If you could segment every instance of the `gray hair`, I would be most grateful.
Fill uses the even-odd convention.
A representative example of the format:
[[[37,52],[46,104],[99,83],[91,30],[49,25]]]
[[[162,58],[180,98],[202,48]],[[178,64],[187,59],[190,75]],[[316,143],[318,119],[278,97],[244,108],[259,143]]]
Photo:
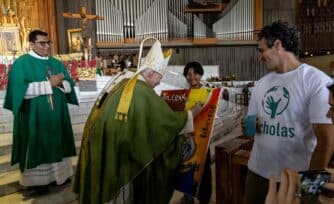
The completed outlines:
[[[152,72],[156,72],[156,71],[150,68],[144,68],[141,72],[140,70],[140,75],[145,76],[146,76],[150,73]]]

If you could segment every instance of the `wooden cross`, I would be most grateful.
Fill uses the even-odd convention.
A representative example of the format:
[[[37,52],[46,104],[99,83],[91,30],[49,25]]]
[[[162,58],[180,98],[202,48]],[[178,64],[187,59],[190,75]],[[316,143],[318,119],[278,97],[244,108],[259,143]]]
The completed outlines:
[[[85,55],[85,59],[88,60],[88,58],[87,56],[91,57],[91,43],[90,45],[91,40],[88,33],[87,26],[88,20],[104,20],[104,18],[103,16],[93,15],[87,14],[86,8],[82,6],[81,13],[63,13],[63,16],[66,18],[72,18],[81,19],[82,33],[83,43]]]
[[[66,18],[72,18],[81,19],[82,25],[82,30],[85,35],[86,35],[86,31],[87,25],[88,20],[104,20],[104,18],[103,16],[93,15],[87,14],[86,8],[82,6],[81,13],[63,13],[63,16]],[[88,36],[83,36],[86,37]]]

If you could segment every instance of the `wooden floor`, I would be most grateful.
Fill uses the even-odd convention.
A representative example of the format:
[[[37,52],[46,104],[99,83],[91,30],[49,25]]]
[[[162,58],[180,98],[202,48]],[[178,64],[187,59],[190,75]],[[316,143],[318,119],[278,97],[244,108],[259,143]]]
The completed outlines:
[[[43,196],[39,196],[35,194],[24,191],[25,193],[19,190],[21,188],[18,182],[19,178],[19,171],[17,166],[10,166],[9,162],[10,160],[10,148],[6,147],[11,145],[11,134],[1,134],[0,137],[0,204],[31,204],[29,203],[37,204],[73,204],[77,203],[77,196],[72,191],[72,183],[67,184],[63,186],[58,187],[51,187],[49,194]],[[217,144],[232,138],[236,136],[240,135],[241,131],[239,126],[234,128],[232,132],[218,140],[213,144],[211,146],[211,153],[214,154],[214,146]],[[213,191],[210,204],[216,204],[215,179],[215,163],[213,160],[211,168],[213,177]],[[74,130],[76,137],[76,145],[79,149],[80,141],[80,136],[77,135],[82,134],[83,125],[78,125],[74,126]],[[175,204],[181,203],[182,193],[175,191],[172,199],[170,203]],[[73,167],[75,168],[77,161],[77,157],[74,157],[72,160]],[[213,154],[211,158],[215,158]],[[197,201],[194,203],[198,203]]]

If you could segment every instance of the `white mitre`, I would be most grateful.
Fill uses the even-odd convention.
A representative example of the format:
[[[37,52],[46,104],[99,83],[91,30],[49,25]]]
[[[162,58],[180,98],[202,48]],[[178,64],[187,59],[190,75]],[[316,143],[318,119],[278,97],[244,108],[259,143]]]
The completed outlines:
[[[157,38],[155,42],[152,46],[145,58],[141,60],[141,56],[143,45],[145,40],[149,39],[148,37],[142,41],[140,48],[140,52],[139,57],[140,63],[139,63],[137,72],[131,77],[125,86],[122,92],[121,98],[120,98],[115,116],[115,120],[120,120],[126,122],[129,109],[130,105],[131,105],[134,88],[138,77],[138,74],[145,69],[149,68],[163,75],[166,71],[167,65],[172,53],[172,51],[170,48],[167,52],[163,53],[161,48],[161,44]]]
[[[146,57],[141,59],[141,63],[140,63],[138,71],[141,71],[147,68],[153,69],[155,71],[163,75],[166,73],[167,66],[170,58],[172,54],[172,50],[170,49],[168,50],[164,53],[162,50],[160,41],[156,40],[147,54]]]

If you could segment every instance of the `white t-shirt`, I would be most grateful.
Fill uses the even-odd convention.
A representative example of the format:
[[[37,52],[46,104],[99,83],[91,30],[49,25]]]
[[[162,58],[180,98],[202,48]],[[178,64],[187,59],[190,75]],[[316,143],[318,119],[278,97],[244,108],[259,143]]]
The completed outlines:
[[[331,81],[330,77],[316,68],[306,64],[301,64],[296,70],[281,74],[274,72],[269,73],[258,81],[253,89],[248,111],[248,115],[256,115],[259,119],[261,133],[256,133],[254,144],[248,164],[248,168],[255,173],[263,177],[268,178],[273,175],[279,180],[281,171],[288,168],[300,171],[308,169],[312,154],[316,145],[316,137],[313,130],[312,124],[328,124],[332,121],[325,116],[329,108],[328,101],[328,97],[329,93],[325,85]]]

